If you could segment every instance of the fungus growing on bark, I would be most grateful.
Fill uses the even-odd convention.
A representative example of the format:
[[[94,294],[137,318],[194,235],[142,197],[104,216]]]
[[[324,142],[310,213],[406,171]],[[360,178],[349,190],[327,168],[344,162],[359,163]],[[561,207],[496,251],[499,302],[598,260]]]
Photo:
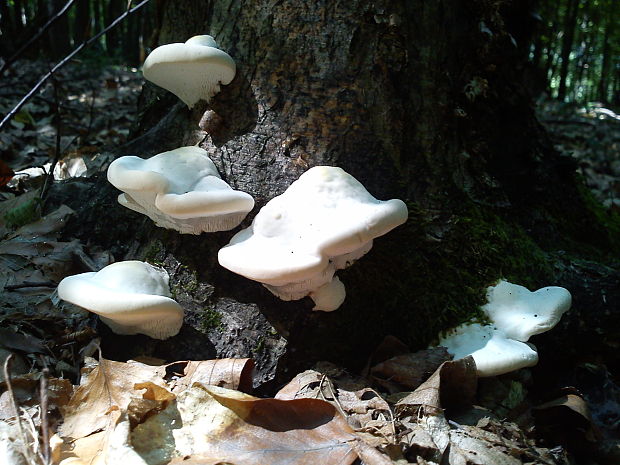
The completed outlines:
[[[159,226],[191,234],[229,230],[237,227],[254,205],[254,200],[249,194],[234,190],[220,177],[214,164],[203,149],[193,146],[189,146],[162,153],[148,159],[131,156],[122,157],[112,162],[107,173],[109,182],[125,193],[118,197],[119,204],[148,216]]]
[[[60,298],[99,315],[102,321],[110,327],[114,333],[125,335],[144,334],[156,339],[166,339],[177,334],[182,326],[184,312],[180,305],[170,297],[169,278],[165,270],[140,261],[124,261],[111,264],[96,272],[83,273],[63,278],[58,287],[58,294]]]
[[[464,324],[451,330],[441,338],[438,345],[444,346],[455,359],[460,359],[470,355],[475,359],[478,376],[483,377],[495,376],[517,370],[521,368],[537,365],[538,355],[534,345],[508,338],[504,332],[493,326],[476,324]]]
[[[200,100],[210,101],[213,96],[220,91],[220,84],[229,84],[234,78],[236,71],[235,61],[226,53],[219,49],[214,39],[208,35],[200,35],[191,38],[184,43],[175,43],[163,45],[153,50],[146,59],[143,66],[143,74],[146,79],[173,93],[183,101],[190,109]]]
[[[261,282],[273,293],[283,300],[297,300],[309,295],[315,302],[314,310],[332,311],[339,307],[345,296],[344,285],[333,275],[336,271],[347,267],[370,250],[374,239],[406,221],[408,214],[406,205],[400,200],[379,201],[370,194],[361,183],[340,168],[321,166],[309,169],[281,195],[270,200],[259,212],[250,226],[233,236],[229,244],[219,251],[218,258],[221,265],[234,272],[253,280]]]
[[[521,368],[535,365],[538,360],[536,346],[527,342],[531,336],[550,330],[558,323],[561,317],[571,306],[571,296],[568,290],[560,287],[546,287],[531,293],[527,288],[502,280],[487,289],[487,302],[482,308],[491,321],[491,325],[471,324],[464,324],[450,331],[441,337],[438,345],[443,346],[457,359],[472,355],[476,363],[479,376],[493,376],[510,372]]]
[[[522,286],[513,284],[503,280],[496,285],[489,287],[487,291],[487,303],[482,308],[487,315],[509,338],[521,341],[527,341],[532,336],[552,329],[560,320],[562,315],[570,308],[572,300],[569,291],[561,287],[546,287],[533,292]]]

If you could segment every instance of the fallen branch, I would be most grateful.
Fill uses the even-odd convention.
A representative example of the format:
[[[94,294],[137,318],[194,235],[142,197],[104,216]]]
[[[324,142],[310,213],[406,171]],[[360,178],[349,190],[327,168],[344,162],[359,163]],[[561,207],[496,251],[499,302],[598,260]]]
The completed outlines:
[[[32,455],[29,445],[30,442],[27,437],[24,430],[22,420],[12,386],[10,371],[10,366],[13,355],[11,352],[5,360],[3,369],[4,371],[5,382],[11,407],[13,409],[19,433],[23,448],[24,457],[32,464],[36,464],[34,457]]]
[[[50,437],[49,430],[49,424],[47,416],[48,412],[48,387],[49,369],[46,367],[41,371],[40,386],[41,430],[42,445],[43,453],[43,461],[45,465],[50,465],[50,446],[49,441]],[[45,364],[43,358],[41,358],[44,364]]]
[[[64,14],[76,0],[69,0],[62,8],[41,27],[37,33],[33,36],[24,44],[9,58],[5,62],[0,68],[0,75],[4,73],[21,55],[21,54],[35,42],[60,18],[64,15]]]
[[[104,29],[81,44],[77,47],[68,55],[59,62],[46,74],[38,82],[20,101],[3,119],[0,123],[0,129],[18,113],[25,103],[29,101],[33,96],[53,74],[68,62],[83,49],[99,39],[103,35],[113,28],[127,17],[148,3],[151,0],[143,0],[143,1],[131,9],[126,11]]]
[[[61,144],[62,118],[60,112],[60,103],[58,95],[58,82],[51,73],[54,93],[54,109],[56,120],[56,138],[54,158],[49,171],[45,177],[45,181],[41,190],[40,198],[44,204],[48,190],[54,179],[54,171],[61,155]]]
[[[25,281],[25,282],[18,284],[5,285],[4,290],[15,290],[24,288],[43,287],[55,288],[58,285],[55,283],[50,281],[40,282],[35,282]]]

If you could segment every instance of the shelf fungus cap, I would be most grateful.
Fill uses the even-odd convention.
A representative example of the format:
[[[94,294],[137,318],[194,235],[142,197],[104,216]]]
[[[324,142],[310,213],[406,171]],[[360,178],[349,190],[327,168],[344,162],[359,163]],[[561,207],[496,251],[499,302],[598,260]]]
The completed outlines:
[[[143,334],[156,339],[166,339],[177,334],[182,326],[184,313],[182,307],[171,298],[168,283],[169,279],[167,271],[139,261],[124,261],[114,263],[97,272],[91,272],[70,276],[63,279],[58,286],[58,295],[62,299],[98,314],[101,318],[115,333],[124,335]]]
[[[317,297],[315,310],[334,311],[344,299],[344,287],[340,282],[332,283],[335,270],[347,267],[371,249],[373,240],[406,221],[408,213],[405,203],[398,199],[380,201],[373,197],[357,180],[338,167],[318,166],[307,171],[282,194],[269,201],[259,212],[250,226],[233,236],[229,244],[219,251],[218,260],[222,266],[245,277],[263,283],[273,293],[284,300],[296,300],[308,295]],[[332,284],[319,290],[328,283]]]
[[[254,205],[254,200],[249,194],[234,190],[220,177],[216,167],[203,149],[192,145],[161,153],[149,159],[144,159],[134,156],[127,156],[116,159],[111,163],[107,173],[109,182],[124,192],[118,199],[120,204],[148,216],[159,226],[184,233],[199,234],[203,232],[223,231],[232,229],[239,225]]]
[[[502,280],[487,289],[487,303],[481,307],[491,321],[491,325],[470,324],[466,323],[450,331],[440,338],[439,345],[444,346],[457,359],[472,355],[478,368],[479,376],[494,376],[534,365],[539,361],[535,346],[527,342],[531,336],[550,330],[558,323],[561,317],[571,306],[571,296],[568,290],[560,287],[546,287],[531,293],[527,288]]]
[[[488,288],[487,293],[488,302],[482,308],[496,327],[500,328],[509,338],[525,342],[532,336],[549,330],[557,324],[565,312],[569,310],[572,300],[570,292],[566,289],[561,287],[547,287],[531,292],[525,287],[502,280],[497,284]]]
[[[143,74],[146,79],[163,88],[173,93],[191,108],[200,100],[209,101],[220,89],[220,84],[227,85],[232,81],[236,73],[236,66],[234,60],[225,52],[219,49],[214,39],[208,35],[200,35],[191,38],[184,43],[175,43],[163,45],[153,50],[146,59],[143,66]]]
[[[504,332],[493,326],[476,324],[464,324],[451,330],[447,334],[440,338],[439,345],[446,347],[449,353],[453,355],[455,359],[461,359],[471,354],[476,364],[478,376],[483,377],[496,376],[527,367],[536,365],[538,361],[538,355],[535,347],[531,344],[508,338]]]

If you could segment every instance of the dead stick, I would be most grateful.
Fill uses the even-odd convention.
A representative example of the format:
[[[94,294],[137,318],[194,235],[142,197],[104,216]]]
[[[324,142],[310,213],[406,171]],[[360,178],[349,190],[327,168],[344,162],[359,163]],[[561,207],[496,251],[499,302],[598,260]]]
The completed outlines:
[[[16,419],[16,421],[23,445],[24,451],[24,455],[29,463],[35,464],[36,463],[31,455],[30,451],[29,442],[25,434],[20,414],[18,408],[11,382],[11,377],[9,371],[11,361],[13,357],[13,353],[10,353],[5,360],[4,365],[4,374],[7,390]]]
[[[59,62],[45,75],[37,83],[20,101],[3,119],[0,123],[0,129],[18,113],[25,103],[29,101],[32,97],[52,75],[68,62],[84,48],[90,45],[122,21],[128,16],[136,11],[151,0],[143,0],[143,1],[131,9],[126,11],[120,16],[114,20],[111,24],[91,38],[81,44],[77,47],[68,55]]]
[[[5,285],[4,288],[6,290],[16,290],[25,288],[44,287],[55,288],[58,284],[51,281],[39,282],[23,281],[25,282],[18,284]]]
[[[61,155],[61,145],[62,123],[62,119],[60,111],[60,103],[58,95],[58,83],[55,77],[52,75],[54,102],[54,108],[56,119],[56,138],[54,159],[46,176],[40,195],[40,199],[44,202],[49,188],[54,179],[54,171]]]
[[[49,427],[47,415],[48,413],[48,385],[49,369],[45,366],[41,372],[40,385],[40,397],[41,419],[41,429],[44,464],[49,465],[50,461]]]
[[[33,36],[23,45],[9,58],[6,61],[0,68],[0,75],[4,73],[21,55],[24,51],[28,48],[42,36],[51,26],[54,23],[60,18],[61,18],[74,2],[76,0],[69,0],[62,8],[41,27],[37,33]]]

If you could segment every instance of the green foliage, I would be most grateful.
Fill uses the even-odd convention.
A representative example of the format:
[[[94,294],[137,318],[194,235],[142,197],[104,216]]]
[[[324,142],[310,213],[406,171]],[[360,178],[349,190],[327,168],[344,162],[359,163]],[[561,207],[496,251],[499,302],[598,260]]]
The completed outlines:
[[[595,100],[606,102],[612,101],[616,92],[620,89],[620,76],[616,71],[620,65],[620,28],[616,27],[620,16],[620,2],[613,0],[562,0],[558,1],[544,0],[539,3],[541,19],[531,50],[530,56],[535,66],[546,73],[548,89],[553,97],[558,97],[562,81],[566,84],[565,100],[583,102]],[[563,49],[568,51],[568,66],[565,76],[562,72]],[[577,10],[573,22],[571,13],[576,6]]]
[[[207,333],[212,330],[222,328],[222,315],[216,310],[212,308],[208,307],[203,309],[203,311],[198,314],[199,330],[204,333]]]
[[[37,197],[29,200],[5,213],[3,218],[7,227],[15,229],[38,220],[41,216],[41,204],[40,199]]]
[[[164,248],[162,243],[158,240],[153,240],[148,246],[144,255],[144,259],[145,261],[154,265],[160,266],[163,264],[164,254]]]

